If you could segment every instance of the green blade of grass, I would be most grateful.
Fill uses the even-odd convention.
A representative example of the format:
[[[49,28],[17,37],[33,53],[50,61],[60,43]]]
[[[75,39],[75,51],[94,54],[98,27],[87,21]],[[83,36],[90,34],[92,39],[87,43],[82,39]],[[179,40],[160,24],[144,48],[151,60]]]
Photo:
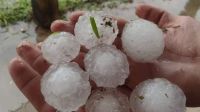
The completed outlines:
[[[93,18],[95,17],[90,17],[90,21],[93,31],[98,39],[100,38],[100,37],[96,23],[95,19]]]

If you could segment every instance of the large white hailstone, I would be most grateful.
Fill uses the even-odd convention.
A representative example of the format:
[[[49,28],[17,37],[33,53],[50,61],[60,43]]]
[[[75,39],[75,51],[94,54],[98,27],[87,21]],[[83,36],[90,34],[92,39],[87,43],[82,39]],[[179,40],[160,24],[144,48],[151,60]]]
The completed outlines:
[[[130,104],[133,112],[185,112],[186,110],[186,106],[185,108],[186,102],[186,98],[182,90],[177,86],[173,84],[167,80],[158,78],[159,79],[151,79],[143,82],[139,84],[136,88],[132,93],[130,99]]]
[[[104,90],[98,90],[93,93],[92,94],[86,104],[86,112],[130,112],[130,108],[128,98],[127,96],[123,94],[119,91],[116,89],[106,89]]]
[[[89,81],[89,75],[88,75],[75,63],[68,63],[66,64],[56,65],[52,65],[44,75],[41,81],[41,91],[47,103],[55,108],[60,111],[67,112],[75,111],[79,109],[79,107],[80,107],[85,104],[91,92],[91,87]]]
[[[132,21],[128,23],[127,24],[124,29],[123,31],[122,38],[122,42],[123,48],[129,57],[130,56],[134,61],[139,62],[150,62],[156,59],[163,53],[165,44],[164,43],[164,39],[162,30],[158,28],[155,24],[148,21],[141,19],[137,19],[139,20]]]
[[[116,38],[118,33],[118,29],[117,22],[116,20],[106,15],[101,13],[101,12],[93,12],[89,13],[86,13],[82,16],[79,17],[78,21],[75,26],[74,33],[75,31],[75,35],[79,42],[83,45],[88,49],[92,48],[93,47],[103,43],[106,44],[110,45],[113,43]],[[93,26],[95,21],[96,25],[96,28],[98,28],[94,31],[94,27],[93,29],[91,22],[93,19]],[[98,31],[98,36],[95,32],[96,31]]]
[[[56,64],[69,62],[75,58],[79,54],[80,50],[80,45],[79,43],[72,34],[65,32],[61,32],[59,33],[55,33],[49,36],[43,43],[41,47],[41,50],[45,59],[49,62],[53,64]]]
[[[91,49],[86,55],[84,61],[86,70],[90,76],[91,79],[100,87],[112,87],[114,88],[125,83],[125,79],[129,76],[129,64],[126,55],[121,52],[120,50],[116,49],[116,47],[115,46],[102,44]]]

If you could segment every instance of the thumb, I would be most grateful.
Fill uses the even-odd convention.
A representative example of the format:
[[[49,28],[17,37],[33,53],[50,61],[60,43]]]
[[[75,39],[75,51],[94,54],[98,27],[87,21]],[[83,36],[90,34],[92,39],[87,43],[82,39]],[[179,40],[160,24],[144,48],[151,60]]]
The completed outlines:
[[[169,13],[168,12],[158,8],[145,4],[138,4],[136,7],[136,13],[139,17],[150,21],[155,23],[156,24],[160,27],[162,28],[166,26],[166,25],[174,20],[176,16],[173,15]]]

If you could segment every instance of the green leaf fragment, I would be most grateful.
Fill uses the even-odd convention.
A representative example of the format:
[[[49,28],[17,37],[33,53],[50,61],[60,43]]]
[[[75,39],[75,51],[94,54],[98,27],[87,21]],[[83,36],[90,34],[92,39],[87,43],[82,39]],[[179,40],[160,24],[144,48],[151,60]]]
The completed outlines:
[[[54,32],[50,35],[56,35],[60,33],[61,32]]]
[[[100,37],[96,23],[95,19],[93,18],[95,17],[90,17],[90,21],[92,29],[98,39],[100,38]]]

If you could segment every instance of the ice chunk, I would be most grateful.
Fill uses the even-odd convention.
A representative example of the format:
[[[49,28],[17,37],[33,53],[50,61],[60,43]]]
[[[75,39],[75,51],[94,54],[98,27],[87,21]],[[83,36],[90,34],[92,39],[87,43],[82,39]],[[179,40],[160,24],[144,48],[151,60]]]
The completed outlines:
[[[122,36],[122,40],[123,48],[129,57],[130,56],[134,61],[141,62],[150,62],[156,59],[163,53],[164,47],[164,39],[162,30],[158,28],[155,24],[148,21],[141,19],[137,19],[139,20],[132,21],[128,23],[127,24],[124,29]]]
[[[130,100],[130,104],[133,112],[185,112],[186,110],[186,106],[185,108],[186,102],[186,98],[182,90],[177,86],[173,84],[167,80],[158,78],[158,79],[149,80],[145,81],[138,85],[131,95]]]
[[[86,55],[84,61],[86,70],[90,76],[91,79],[100,87],[112,87],[114,88],[120,85],[123,85],[125,81],[129,74],[129,64],[126,55],[124,54],[119,50],[115,47],[111,45],[108,45],[102,44],[91,49]]]
[[[106,15],[99,12],[100,13],[95,12],[91,13],[86,13],[82,16],[80,16],[78,22],[76,23],[74,33],[75,31],[75,35],[79,42],[87,48],[89,49],[93,47],[103,43],[106,44],[111,45],[114,41],[117,36],[118,32],[118,30],[117,21],[114,19]],[[99,35],[99,37],[98,38],[94,31],[91,24],[91,16],[95,20],[97,28]]]
[[[45,59],[49,62],[53,64],[63,63],[70,62],[72,60],[79,54],[80,50],[80,45],[79,43],[72,34],[65,32],[61,32],[59,33],[55,33],[51,35],[44,41],[42,45],[41,50]]]
[[[78,108],[85,104],[91,92],[91,87],[89,81],[89,75],[88,75],[75,63],[69,63],[65,64],[57,65],[52,65],[44,75],[41,81],[41,91],[44,96],[45,100],[48,104],[61,111],[68,111],[66,112],[74,111],[78,110]]]
[[[123,94],[119,91],[116,89],[106,89],[104,90],[98,90],[93,93],[89,99],[86,104],[86,112],[129,112],[130,108],[128,98],[127,96]]]

